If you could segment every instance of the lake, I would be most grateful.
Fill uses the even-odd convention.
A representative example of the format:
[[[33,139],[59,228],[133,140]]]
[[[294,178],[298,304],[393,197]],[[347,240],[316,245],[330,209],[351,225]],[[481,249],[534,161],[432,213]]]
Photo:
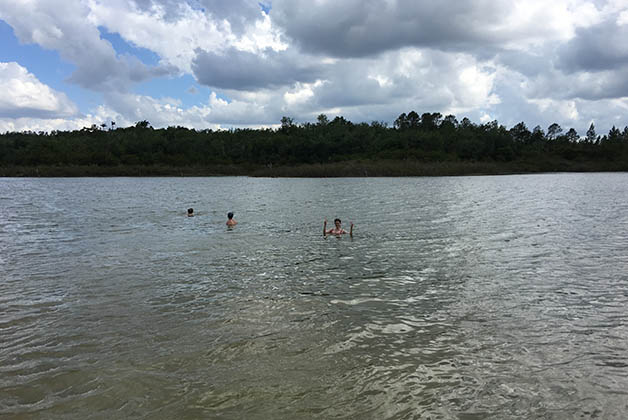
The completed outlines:
[[[628,414],[628,173],[419,178],[266,179],[239,177],[179,178],[0,178],[0,418],[48,419],[127,418],[174,419],[220,418],[239,419],[353,418],[358,419],[624,419]],[[354,223],[354,237],[322,237],[323,219]],[[225,225],[227,211],[234,211],[238,226],[229,230]],[[185,217],[188,207],[193,207],[196,217]]]

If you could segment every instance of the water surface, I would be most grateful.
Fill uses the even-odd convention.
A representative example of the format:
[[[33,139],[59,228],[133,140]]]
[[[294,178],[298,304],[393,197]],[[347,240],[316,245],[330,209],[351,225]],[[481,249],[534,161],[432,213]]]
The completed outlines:
[[[557,174],[528,176],[353,179],[158,178],[0,179],[0,418],[136,418],[169,419],[222,418],[523,419],[626,418],[628,406],[628,174]],[[323,218],[355,222],[354,238],[322,238]],[[232,230],[225,226],[227,211],[234,211],[239,224]],[[195,208],[196,217],[185,217],[187,207]]]

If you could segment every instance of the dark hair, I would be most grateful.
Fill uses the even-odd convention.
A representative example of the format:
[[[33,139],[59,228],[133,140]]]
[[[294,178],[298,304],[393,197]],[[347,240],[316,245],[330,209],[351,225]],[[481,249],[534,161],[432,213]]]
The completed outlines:
[[[341,223],[341,220],[339,218],[335,218],[337,219],[334,219],[334,224],[337,220],[337,222]]]
[[[193,208],[188,208],[187,213],[189,214],[193,213]]]
[[[228,218],[231,219],[232,219],[234,214],[232,213],[234,212],[229,212],[227,215]]]

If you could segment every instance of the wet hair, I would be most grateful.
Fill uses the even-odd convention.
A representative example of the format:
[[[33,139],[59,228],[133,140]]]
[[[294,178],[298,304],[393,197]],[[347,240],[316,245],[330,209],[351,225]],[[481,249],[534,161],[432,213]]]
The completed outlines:
[[[335,218],[337,219],[334,219],[334,223],[338,222],[341,223],[341,220],[339,218]]]
[[[227,215],[228,219],[232,219],[234,214],[233,212],[228,212]]]
[[[187,212],[188,214],[192,214],[193,212],[193,208],[188,208]]]

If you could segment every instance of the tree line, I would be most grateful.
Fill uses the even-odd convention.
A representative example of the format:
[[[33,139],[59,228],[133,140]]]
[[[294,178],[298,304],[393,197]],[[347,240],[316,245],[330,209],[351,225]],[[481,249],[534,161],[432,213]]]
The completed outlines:
[[[454,115],[443,116],[439,113],[417,113],[413,111],[399,115],[391,128],[384,122],[361,123],[355,124],[339,115],[331,120],[322,113],[315,122],[298,124],[288,117],[283,117],[279,129],[266,129],[196,130],[178,126],[154,130],[146,120],[125,128],[102,125],[71,131],[35,132],[8,132],[0,135],[0,167],[49,165],[54,166],[81,165],[114,166],[135,165],[163,165],[172,167],[201,166],[224,164],[280,165],[323,164],[347,161],[411,160],[423,162],[548,162],[561,161],[593,163],[602,171],[606,163],[613,163],[612,168],[628,169],[628,126],[621,130],[613,126],[607,134],[598,135],[593,123],[583,137],[572,128],[565,130],[558,124],[552,124],[544,131],[539,125],[530,130],[523,121],[509,129],[495,121],[477,124],[464,117],[460,122]]]

